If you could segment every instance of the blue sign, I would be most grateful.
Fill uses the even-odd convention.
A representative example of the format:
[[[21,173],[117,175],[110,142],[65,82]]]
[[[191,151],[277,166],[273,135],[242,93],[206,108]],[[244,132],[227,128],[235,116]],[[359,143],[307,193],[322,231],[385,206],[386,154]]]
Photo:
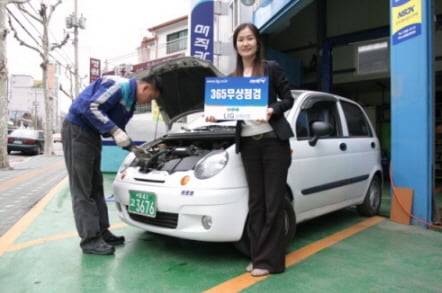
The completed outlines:
[[[249,120],[266,119],[266,115],[268,106],[268,77],[210,77],[206,78],[205,89],[205,109],[204,111],[206,116],[212,116],[217,119],[238,120]]]
[[[196,57],[213,62],[213,51],[214,31],[213,33],[214,21],[213,17],[214,15],[214,4],[213,0],[201,0],[192,10],[191,17],[190,46],[190,55]]]
[[[397,44],[404,41],[417,36],[421,34],[422,28],[422,4],[421,0],[392,0],[391,5],[391,21],[392,39],[393,45]]]

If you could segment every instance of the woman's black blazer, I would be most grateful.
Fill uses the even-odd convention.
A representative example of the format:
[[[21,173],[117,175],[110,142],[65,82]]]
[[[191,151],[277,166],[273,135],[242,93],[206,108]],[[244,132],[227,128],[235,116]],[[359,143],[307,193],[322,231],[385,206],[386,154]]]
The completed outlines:
[[[270,124],[277,137],[281,140],[285,141],[293,136],[293,132],[287,120],[285,119],[284,112],[288,110],[293,106],[294,100],[290,92],[291,88],[280,65],[276,61],[264,60],[264,69],[265,75],[269,77],[269,85],[268,106],[274,109],[274,111],[269,121]],[[240,138],[242,121],[238,121],[236,125],[236,136],[235,140],[236,146],[236,152],[239,153],[240,149]]]

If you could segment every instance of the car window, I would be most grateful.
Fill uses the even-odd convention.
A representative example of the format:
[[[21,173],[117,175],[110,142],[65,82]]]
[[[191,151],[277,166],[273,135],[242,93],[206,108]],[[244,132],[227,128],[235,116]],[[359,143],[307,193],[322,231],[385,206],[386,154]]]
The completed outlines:
[[[337,109],[336,102],[331,100],[326,100],[322,101],[320,100],[315,102],[307,107],[302,109],[297,118],[296,123],[296,134],[298,139],[307,139],[313,136],[313,133],[311,127],[314,122],[319,121],[328,122],[332,126],[333,130],[329,137],[336,137],[341,135],[341,128],[338,114]],[[310,104],[313,102],[309,101],[307,102]]]
[[[302,110],[299,115],[297,119],[296,126],[296,135],[298,139],[304,139],[309,137],[310,136],[309,133],[308,123],[307,112],[304,110]]]
[[[361,109],[357,105],[347,102],[342,102],[342,106],[347,123],[348,130],[349,132],[349,136],[372,136],[371,130],[369,126],[369,123],[366,118]]]

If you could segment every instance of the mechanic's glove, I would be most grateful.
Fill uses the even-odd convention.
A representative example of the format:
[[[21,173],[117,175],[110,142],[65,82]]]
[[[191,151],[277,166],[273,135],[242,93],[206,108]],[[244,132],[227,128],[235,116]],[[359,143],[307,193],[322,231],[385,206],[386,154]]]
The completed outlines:
[[[128,151],[131,152],[133,151],[133,149],[135,146],[132,142],[131,140],[130,143],[127,147],[122,147],[123,149]]]
[[[130,138],[127,134],[126,132],[119,128],[117,128],[112,132],[112,136],[116,144],[122,148],[128,150],[130,150],[130,148],[133,144]]]
[[[137,158],[141,159],[145,158],[149,156],[147,152],[142,148],[135,145],[132,145],[130,151],[134,153]]]

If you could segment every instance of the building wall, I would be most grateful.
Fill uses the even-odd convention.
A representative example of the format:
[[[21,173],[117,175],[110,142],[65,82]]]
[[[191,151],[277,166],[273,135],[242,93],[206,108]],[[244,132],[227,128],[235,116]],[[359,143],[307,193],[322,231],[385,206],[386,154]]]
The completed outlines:
[[[170,25],[156,30],[155,33],[158,43],[156,50],[153,50],[155,55],[153,59],[159,58],[161,57],[165,57],[169,55],[175,54],[181,51],[187,51],[188,47],[187,40],[189,36],[170,42],[168,42],[167,38],[170,34],[174,34],[184,30],[188,30],[188,19],[186,18],[185,20],[175,23],[173,23]],[[178,42],[185,44],[185,49],[172,52],[168,52],[168,46],[176,47],[179,45]]]
[[[33,77],[29,75],[11,75],[10,79],[8,107],[9,118],[13,120],[14,123],[18,122],[23,114],[28,113],[33,117],[33,121],[29,121],[30,126],[37,128],[41,128],[41,124],[36,124],[35,116],[39,121],[43,121],[44,111],[44,101],[43,92],[41,87],[35,87],[35,82]],[[16,127],[22,126],[20,125],[13,125]],[[25,127],[27,125],[25,121]]]
[[[235,59],[235,53],[233,47],[232,40],[233,32],[237,25],[243,22],[252,22],[253,18],[253,12],[254,6],[248,7],[241,4],[240,0],[218,0],[213,2],[215,6],[214,25],[214,65],[223,73],[228,74],[233,70]],[[180,52],[172,52],[168,53],[167,49],[170,44],[167,40],[168,35],[184,30],[188,30],[186,41],[187,45],[187,50],[180,51],[186,55],[190,55],[190,33],[189,29],[190,21],[187,17],[184,19],[171,20],[148,29],[152,34],[152,36],[143,40],[139,49],[140,63],[165,57],[176,54]],[[195,5],[199,1],[193,1]]]
[[[34,80],[33,76],[27,75],[14,74],[10,76],[8,106],[8,110],[10,119],[17,120],[22,113],[28,113],[32,116],[32,120],[29,126],[35,128],[42,129],[45,122],[45,109],[44,92],[42,86],[42,82],[38,80]],[[49,93],[52,98],[51,100],[53,104],[52,106],[54,115],[52,128],[55,130],[59,128],[58,92],[58,79],[57,66],[54,64],[49,64],[48,69],[48,85]]]

